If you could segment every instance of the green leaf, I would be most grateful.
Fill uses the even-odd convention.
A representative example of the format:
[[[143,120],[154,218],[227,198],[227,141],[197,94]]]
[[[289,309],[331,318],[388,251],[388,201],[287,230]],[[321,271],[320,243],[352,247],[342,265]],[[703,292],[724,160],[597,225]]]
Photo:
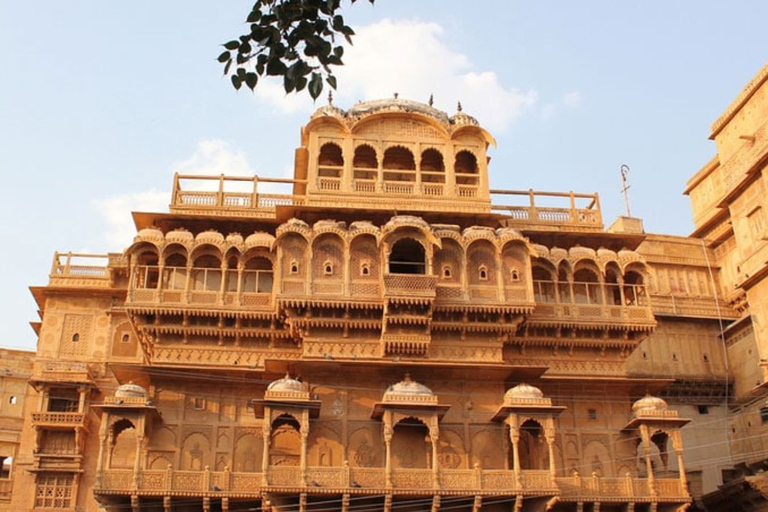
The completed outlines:
[[[228,42],[223,45],[227,50],[235,50],[239,48],[240,44],[240,42],[236,40],[233,40]]]
[[[235,74],[236,75],[232,75],[231,79],[232,83],[236,90],[240,89],[242,85],[242,80],[239,76]]]
[[[337,82],[336,77],[332,75],[328,75],[326,79],[326,81],[331,88],[336,89],[337,87]]]
[[[267,75],[276,76],[284,75],[286,71],[286,67],[284,63],[278,59],[274,58],[269,60],[266,66],[266,71]]]
[[[229,72],[231,65],[233,61],[231,59],[227,61],[227,62],[224,69],[224,75],[227,75]]]
[[[292,91],[296,88],[296,80],[291,76],[287,74],[283,76],[284,89],[286,93],[286,94],[291,92]]]
[[[245,78],[245,82],[248,87],[253,91],[257,84],[258,80],[256,73],[250,72],[246,74]]]
[[[246,21],[248,23],[254,23],[258,21],[261,17],[261,11],[254,6],[254,8],[249,14]]]
[[[322,92],[323,86],[322,76],[318,73],[312,73],[312,76],[309,82],[309,92],[311,97],[315,100],[319,97]]]
[[[229,51],[225,51],[220,54],[217,59],[219,63],[223,63],[228,61],[231,60]]]

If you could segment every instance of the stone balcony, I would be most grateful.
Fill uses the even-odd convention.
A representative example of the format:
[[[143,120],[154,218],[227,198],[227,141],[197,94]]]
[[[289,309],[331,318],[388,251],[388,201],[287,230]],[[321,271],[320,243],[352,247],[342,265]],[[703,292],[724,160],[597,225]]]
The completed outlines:
[[[79,428],[88,428],[88,418],[85,413],[71,412],[33,412],[31,415],[32,425],[37,428],[56,429]]]
[[[389,486],[385,468],[334,467],[309,467],[304,475],[298,467],[277,467],[271,467],[266,477],[262,473],[219,471],[207,471],[144,470],[137,477],[131,470],[105,470],[98,474],[95,493],[101,495],[134,493],[159,496],[171,493],[193,496],[259,496],[268,492],[288,493],[303,492],[311,494],[365,494],[422,495],[426,494],[503,496],[559,496],[560,501],[620,503],[628,502],[687,503],[691,499],[679,479],[656,479],[636,478],[632,476],[605,478],[594,475],[589,477],[573,476],[553,479],[549,471],[535,470],[520,471],[519,479],[514,471],[506,470],[460,469],[441,469],[438,474],[432,469],[393,469]]]
[[[91,367],[86,363],[75,361],[64,361],[50,360],[48,361],[37,361],[34,366],[32,375],[30,379],[32,383],[42,382],[72,384],[81,384],[92,385],[94,376]]]

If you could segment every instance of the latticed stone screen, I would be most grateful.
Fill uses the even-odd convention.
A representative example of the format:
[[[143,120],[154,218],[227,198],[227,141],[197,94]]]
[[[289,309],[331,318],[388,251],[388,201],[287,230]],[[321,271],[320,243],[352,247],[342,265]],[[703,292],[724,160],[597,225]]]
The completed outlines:
[[[35,500],[35,507],[39,508],[63,509],[72,507],[72,501],[74,482],[74,478],[72,474],[56,473],[40,473],[37,478]]]

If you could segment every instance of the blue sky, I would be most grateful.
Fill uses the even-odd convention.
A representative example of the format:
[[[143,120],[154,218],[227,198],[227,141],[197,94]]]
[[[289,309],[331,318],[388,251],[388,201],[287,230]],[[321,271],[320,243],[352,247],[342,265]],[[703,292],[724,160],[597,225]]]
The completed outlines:
[[[357,101],[400,93],[400,97],[424,101],[433,93],[436,107],[453,114],[457,101],[495,135],[499,147],[492,150],[491,183],[494,188],[599,192],[606,226],[623,210],[619,174],[621,164],[629,165],[631,213],[644,219],[647,232],[685,235],[693,229],[688,201],[682,194],[687,179],[715,154],[708,127],[768,58],[764,35],[768,1],[533,2],[529,1],[378,0],[374,7],[361,0],[344,10],[358,35],[347,54],[335,103],[345,109]],[[301,126],[316,107],[305,96],[285,98],[278,85],[262,83],[255,94],[233,91],[215,59],[222,43],[239,34],[251,2],[109,2],[84,0],[79,2],[16,2],[5,4],[0,22],[0,57],[5,71],[0,82],[0,167],[4,181],[0,230],[6,249],[0,253],[0,302],[5,328],[0,346],[34,349],[35,337],[27,322],[36,319],[36,308],[26,287],[45,284],[54,251],[118,252],[131,243],[129,211],[167,208],[174,169],[186,173],[288,175]]]

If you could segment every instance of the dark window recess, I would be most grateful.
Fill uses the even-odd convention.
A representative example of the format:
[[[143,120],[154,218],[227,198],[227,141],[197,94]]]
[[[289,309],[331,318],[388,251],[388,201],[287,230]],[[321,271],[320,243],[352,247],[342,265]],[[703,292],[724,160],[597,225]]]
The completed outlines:
[[[592,421],[597,420],[597,410],[595,409],[590,409],[592,408],[588,409],[588,419]]]
[[[426,274],[425,248],[418,242],[412,239],[402,239],[395,243],[390,254],[389,271],[392,274]]]
[[[699,414],[703,415],[705,414],[709,414],[709,410],[707,405],[700,405],[699,404],[698,409]]]

